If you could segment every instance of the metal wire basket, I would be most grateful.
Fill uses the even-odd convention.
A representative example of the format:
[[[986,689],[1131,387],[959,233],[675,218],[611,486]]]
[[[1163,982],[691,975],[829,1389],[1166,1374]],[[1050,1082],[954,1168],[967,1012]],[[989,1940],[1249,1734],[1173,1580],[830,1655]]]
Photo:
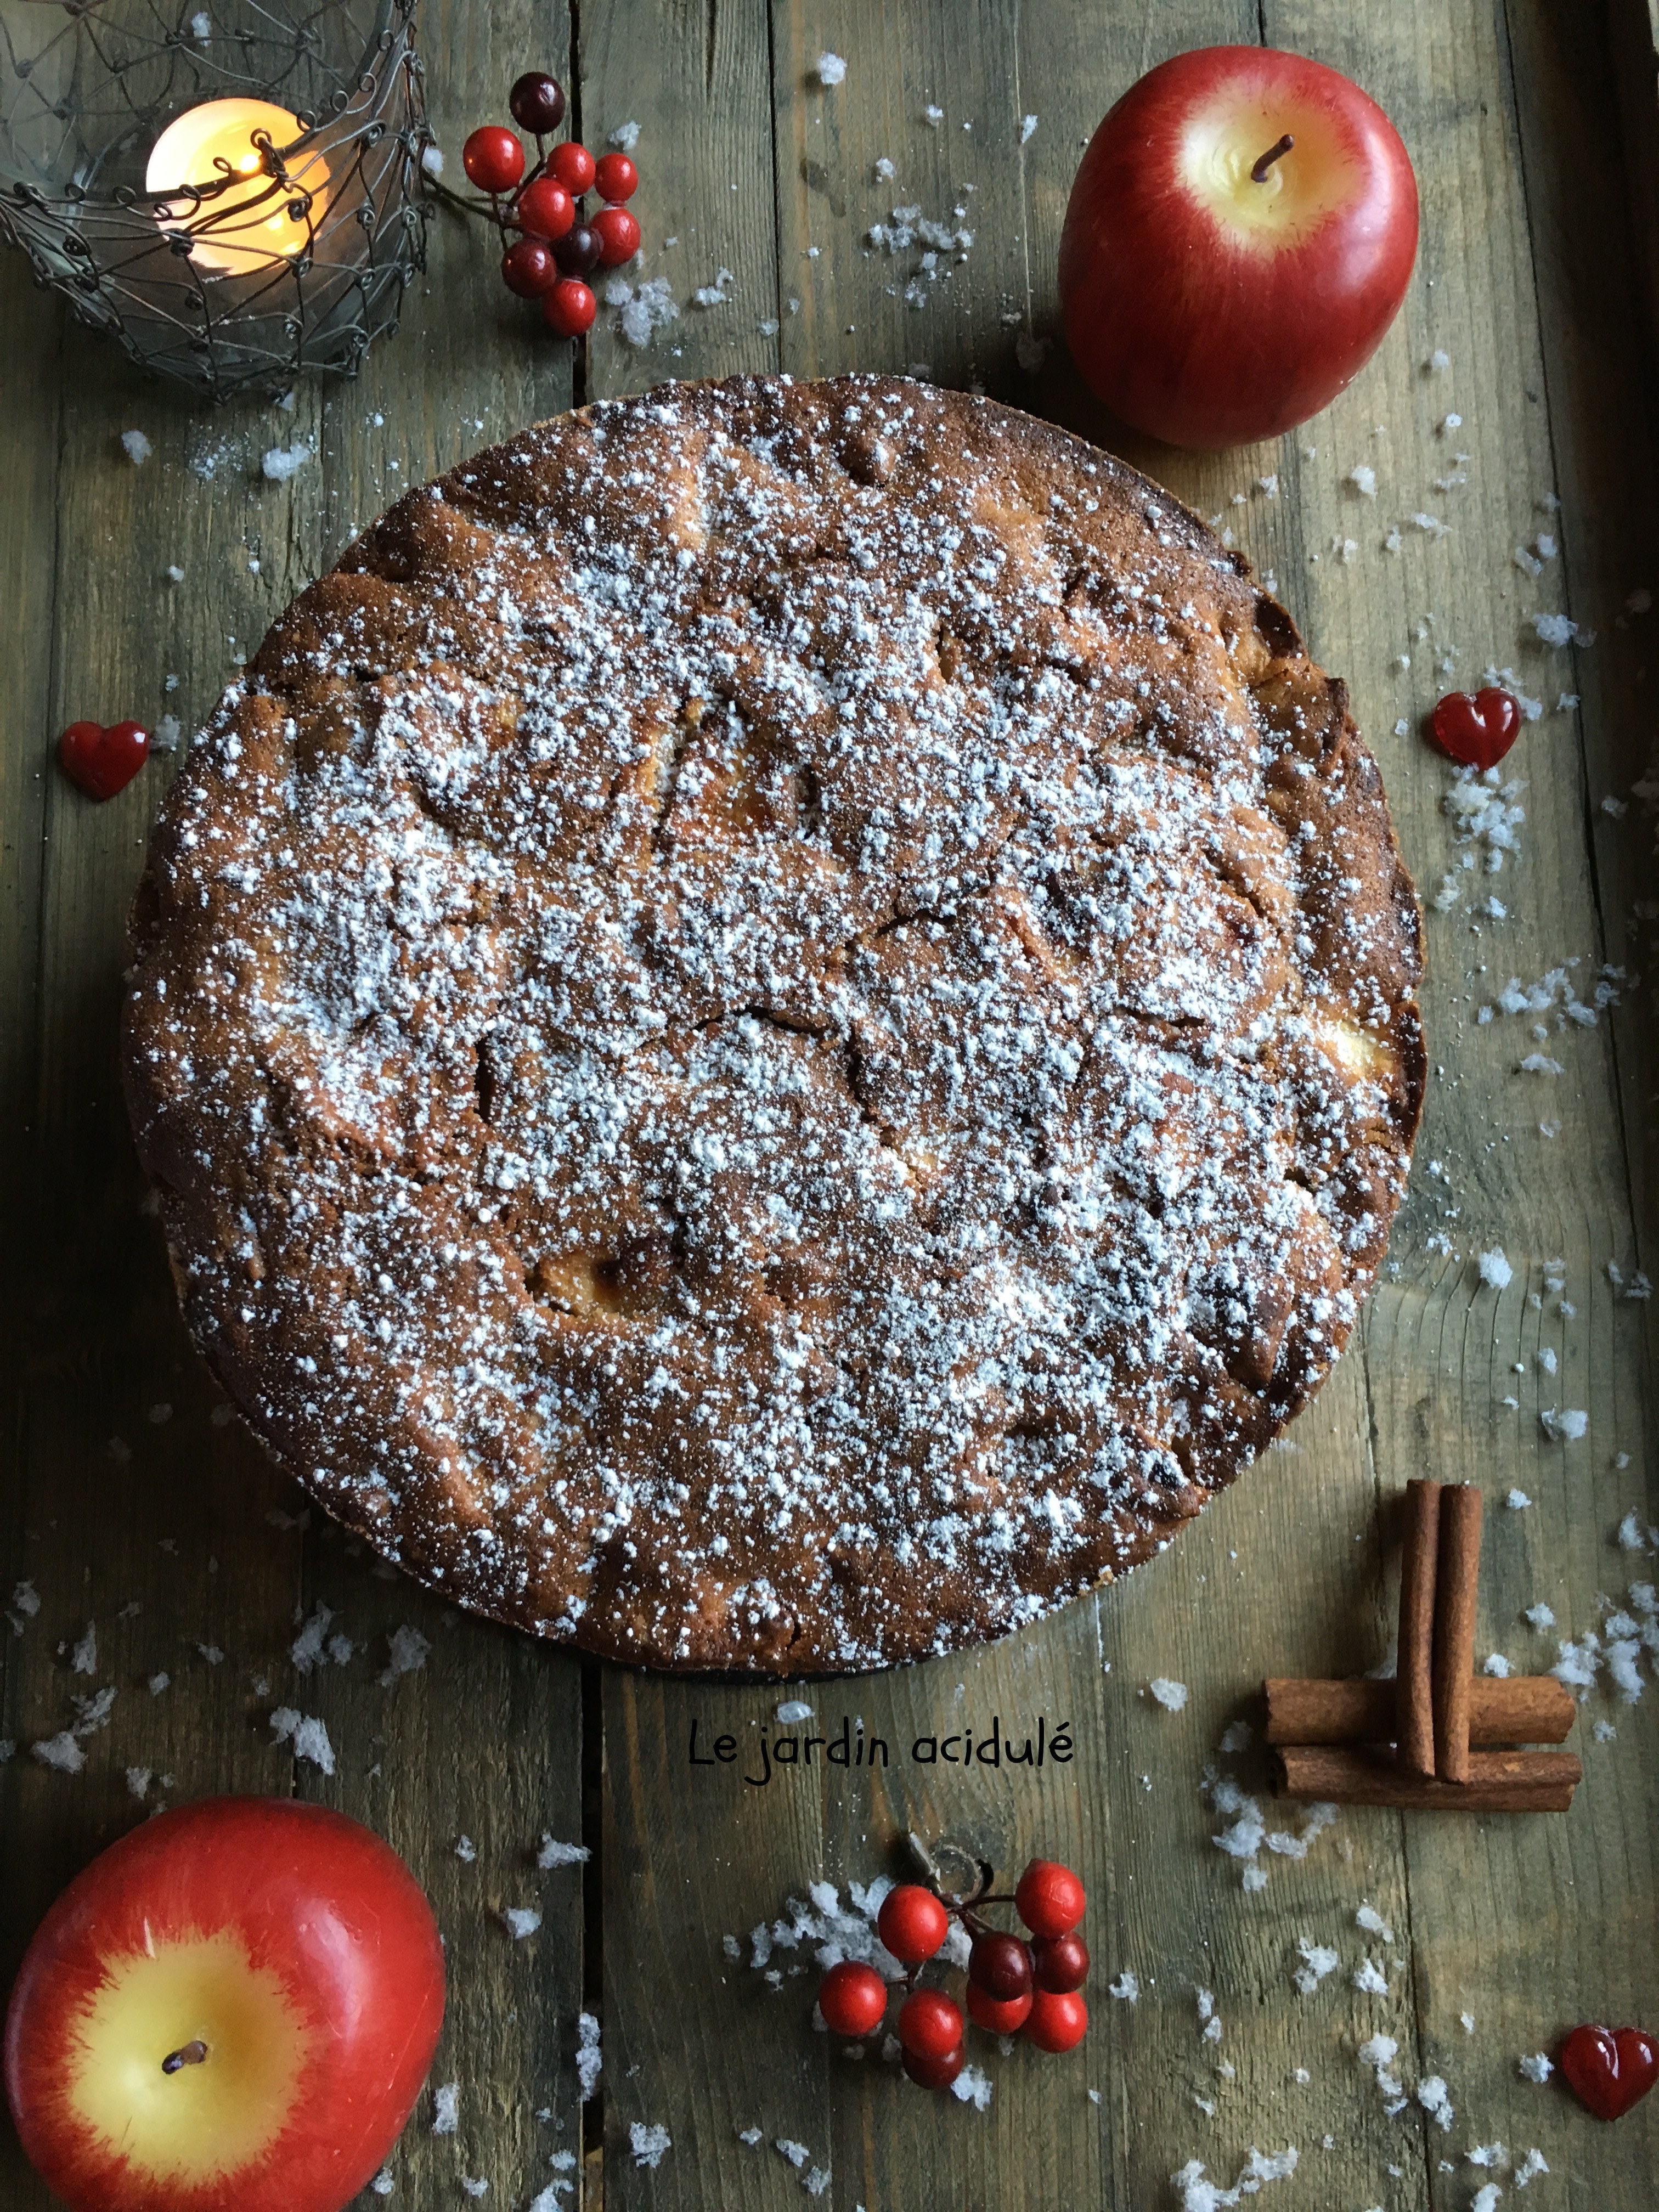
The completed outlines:
[[[0,0],[0,229],[28,254],[39,282],[64,295],[82,322],[111,333],[135,360],[216,400],[247,389],[280,396],[302,371],[353,375],[372,339],[396,328],[405,283],[424,264],[425,206],[419,192],[422,159],[429,141],[410,0]]]

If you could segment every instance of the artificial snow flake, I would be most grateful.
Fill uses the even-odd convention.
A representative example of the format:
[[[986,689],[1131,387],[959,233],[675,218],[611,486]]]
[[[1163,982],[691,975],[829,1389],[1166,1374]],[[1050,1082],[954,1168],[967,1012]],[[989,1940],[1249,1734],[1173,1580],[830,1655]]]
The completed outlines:
[[[832,52],[826,51],[819,55],[816,63],[814,73],[820,83],[827,88],[841,84],[846,77],[848,64],[844,58]]]
[[[295,1708],[279,1706],[271,1712],[269,1723],[276,1740],[291,1741],[295,1758],[314,1763],[324,1773],[331,1776],[335,1771],[335,1755],[324,1723],[320,1718],[303,1717]]]
[[[536,1859],[537,1868],[544,1870],[568,1865],[586,1863],[591,1855],[587,1846],[556,1840],[549,1832],[544,1832],[538,1843]]]
[[[1518,2070],[1522,2077],[1534,2084],[1543,2084],[1554,2071],[1553,2064],[1546,2053],[1541,2052],[1522,2057],[1518,2060]]]
[[[583,2011],[579,2016],[577,2026],[577,2045],[574,2055],[581,2101],[585,2103],[592,2098],[602,2069],[599,2023],[594,2015]]]
[[[153,451],[151,441],[142,430],[134,428],[122,432],[119,441],[128,459],[134,466],[140,466],[150,458]]]
[[[435,2088],[434,2094],[434,2116],[431,2125],[434,2135],[452,2135],[457,2132],[458,2121],[459,2083],[453,2081]]]
[[[1188,1689],[1185,1683],[1162,1677],[1152,1678],[1148,1686],[1150,1693],[1158,1705],[1173,1712],[1180,1712],[1188,1703]]]
[[[1318,1944],[1307,1936],[1298,1938],[1298,1949],[1304,1963],[1292,1973],[1293,1984],[1302,1995],[1310,1995],[1340,1963],[1339,1954],[1332,1948]]]
[[[1479,1254],[1478,1263],[1480,1277],[1483,1284],[1498,1290],[1506,1287],[1512,1279],[1513,1270],[1500,1246]]]
[[[391,1687],[401,1676],[422,1668],[430,1651],[430,1641],[411,1626],[403,1625],[392,1631],[388,1638],[388,1664],[377,1679],[381,1687]]]
[[[542,1913],[535,1908],[504,1907],[500,1915],[514,1941],[521,1941],[536,1932],[542,1924]]]
[[[635,2122],[630,2124],[629,2144],[637,2167],[655,2169],[672,2146],[672,2139],[665,2126]]]
[[[1181,2193],[1181,2212],[1230,2212],[1247,2198],[1257,2195],[1264,2183],[1289,2178],[1296,2171],[1299,2154],[1295,2147],[1289,2147],[1281,2154],[1263,2155],[1254,2145],[1231,2189],[1206,2179],[1204,2163],[1194,2159],[1170,2178]]]
[[[1578,1441],[1586,1435],[1589,1424],[1588,1412],[1579,1409],[1556,1409],[1553,1407],[1540,1411],[1540,1423],[1545,1435],[1553,1441]]]

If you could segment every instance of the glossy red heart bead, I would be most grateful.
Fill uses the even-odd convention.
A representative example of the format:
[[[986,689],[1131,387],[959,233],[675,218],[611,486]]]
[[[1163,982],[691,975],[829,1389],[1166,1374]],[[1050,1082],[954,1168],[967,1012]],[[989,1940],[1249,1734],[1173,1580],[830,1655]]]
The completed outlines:
[[[1482,688],[1473,698],[1462,692],[1448,693],[1435,706],[1430,720],[1433,737],[1440,750],[1463,766],[1483,770],[1496,765],[1508,753],[1519,733],[1522,718],[1518,701],[1509,692],[1493,685]]]
[[[149,756],[150,736],[138,721],[126,720],[106,727],[91,721],[76,721],[64,731],[59,740],[60,761],[64,771],[76,784],[94,799],[102,800],[113,797],[132,780]]]
[[[1592,2113],[1606,2120],[1615,2120],[1646,2095],[1659,2077],[1659,2042],[1642,2030],[1627,2027],[1614,2031],[1598,2025],[1583,2025],[1571,2032],[1561,2048],[1558,2063],[1577,2096]]]

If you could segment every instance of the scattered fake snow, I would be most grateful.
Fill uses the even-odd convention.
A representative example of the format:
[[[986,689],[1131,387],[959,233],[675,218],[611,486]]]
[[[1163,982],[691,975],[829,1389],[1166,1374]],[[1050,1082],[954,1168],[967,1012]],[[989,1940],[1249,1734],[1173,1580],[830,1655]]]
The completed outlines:
[[[1173,1712],[1178,1712],[1185,1707],[1188,1696],[1188,1685],[1163,1676],[1152,1679],[1148,1686],[1152,1696],[1158,1705]]]
[[[388,1664],[377,1679],[381,1687],[390,1687],[399,1677],[421,1668],[430,1651],[430,1641],[412,1627],[404,1624],[392,1632],[388,1639]]]
[[[434,2115],[431,2131],[436,2135],[449,2135],[457,2132],[458,2119],[459,2083],[453,2081],[437,2088],[434,2094]]]
[[[502,1909],[500,1916],[514,1942],[523,1940],[536,1932],[542,1924],[542,1914],[538,1910],[532,1908],[507,1907]]]
[[[320,1718],[303,1717],[296,1709],[281,1705],[270,1715],[270,1724],[277,1741],[291,1741],[295,1757],[313,1762],[325,1774],[331,1776],[335,1771],[335,1755],[324,1723]]]
[[[820,83],[826,87],[838,86],[845,80],[848,65],[844,58],[831,52],[827,51],[820,54],[815,65],[814,74]]]
[[[537,1868],[544,1870],[568,1865],[586,1863],[591,1856],[588,1847],[557,1840],[545,1832],[539,1840],[536,1860]]]
[[[1513,1271],[1502,1249],[1496,1247],[1479,1255],[1478,1264],[1481,1282],[1499,1291],[1506,1287],[1512,1279]]]
[[[630,2125],[629,2141],[636,2167],[655,2169],[672,2146],[672,2139],[665,2126],[635,2122]]]
[[[579,2017],[577,2027],[577,2046],[574,2056],[581,2100],[585,2103],[592,2098],[602,2069],[599,2023],[592,2014],[584,2012]]]
[[[122,432],[120,438],[120,443],[128,459],[135,467],[141,465],[151,457],[153,447],[150,441],[142,430],[134,428]]]
[[[262,474],[267,481],[282,483],[289,481],[311,457],[310,449],[304,446],[297,446],[286,449],[275,447],[266,451],[262,459]]]
[[[1247,2161],[1231,2190],[1206,2179],[1204,2162],[1194,2159],[1170,2179],[1180,2192],[1182,2212],[1221,2212],[1240,2205],[1246,2197],[1256,2195],[1264,2183],[1289,2178],[1296,2171],[1299,2152],[1291,2146],[1280,2154],[1266,2155],[1252,2146]]]
[[[1540,1422],[1545,1436],[1553,1441],[1580,1441],[1587,1434],[1589,1416],[1583,1409],[1540,1409]]]
[[[1307,1936],[1299,1937],[1297,1948],[1305,1964],[1293,1972],[1292,1979],[1294,1986],[1304,1996],[1311,1994],[1322,1981],[1336,1968],[1340,1962],[1339,1954],[1334,1948],[1316,1943]]]
[[[796,1698],[784,1701],[776,1708],[775,1717],[779,1724],[789,1726],[805,1721],[814,1717],[814,1709],[805,1700]]]

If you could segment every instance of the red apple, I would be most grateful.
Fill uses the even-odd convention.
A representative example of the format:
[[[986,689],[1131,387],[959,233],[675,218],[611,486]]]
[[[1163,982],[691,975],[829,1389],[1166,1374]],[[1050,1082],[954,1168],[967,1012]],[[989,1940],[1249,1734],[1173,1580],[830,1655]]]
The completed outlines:
[[[1097,394],[1130,425],[1178,445],[1216,448],[1274,436],[1327,405],[1368,361],[1400,307],[1412,272],[1418,236],[1418,192],[1404,144],[1380,107],[1340,73],[1297,55],[1251,46],[1219,46],[1176,56],[1139,79],[1108,114],[1091,139],[1073,188],[1060,245],[1060,285],[1067,340],[1079,371]]]
[[[330,1809],[289,1800],[230,1796],[155,1816],[97,1857],[54,1903],[27,1951],[6,2015],[5,2083],[22,2147],[51,2189],[77,2212],[338,2212],[382,2164],[422,2087],[442,2021],[445,1979],[441,1947],[428,1902],[403,1863],[379,1836]]]

